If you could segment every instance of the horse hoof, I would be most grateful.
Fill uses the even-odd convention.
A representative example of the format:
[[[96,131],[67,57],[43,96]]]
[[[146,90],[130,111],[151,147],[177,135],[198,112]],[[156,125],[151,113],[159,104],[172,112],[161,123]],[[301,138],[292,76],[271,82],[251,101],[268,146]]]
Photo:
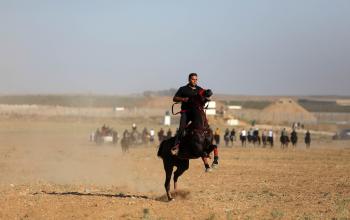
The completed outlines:
[[[168,198],[168,202],[171,202],[176,200],[173,198]]]
[[[218,166],[219,165],[214,163],[210,166],[215,169],[218,167]]]
[[[212,168],[207,168],[206,167],[205,172],[212,172],[213,171]]]

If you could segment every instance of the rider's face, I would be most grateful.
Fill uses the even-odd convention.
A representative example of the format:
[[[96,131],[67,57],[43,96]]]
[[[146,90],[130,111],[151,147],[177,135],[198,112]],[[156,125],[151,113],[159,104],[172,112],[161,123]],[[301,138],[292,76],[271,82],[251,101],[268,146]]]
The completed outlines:
[[[189,81],[189,84],[192,86],[196,86],[197,84],[197,80],[198,80],[197,76],[192,76]]]

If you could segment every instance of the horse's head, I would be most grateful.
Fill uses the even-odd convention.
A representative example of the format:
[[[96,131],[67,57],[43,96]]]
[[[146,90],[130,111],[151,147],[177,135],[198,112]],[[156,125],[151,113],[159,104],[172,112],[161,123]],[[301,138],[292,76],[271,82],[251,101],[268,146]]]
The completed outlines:
[[[194,108],[203,108],[206,103],[207,102],[211,99],[208,99],[211,97],[213,93],[212,92],[210,89],[204,90],[206,89],[201,89],[198,93],[197,95],[191,97],[189,101],[190,106]]]
[[[192,117],[191,121],[193,122],[191,124],[193,128],[197,128],[204,129],[208,127],[208,125],[204,109],[205,104],[209,101],[209,99],[213,93],[210,89],[206,90],[203,89],[199,91],[197,95],[191,97],[188,102],[189,106],[189,110],[191,113]]]

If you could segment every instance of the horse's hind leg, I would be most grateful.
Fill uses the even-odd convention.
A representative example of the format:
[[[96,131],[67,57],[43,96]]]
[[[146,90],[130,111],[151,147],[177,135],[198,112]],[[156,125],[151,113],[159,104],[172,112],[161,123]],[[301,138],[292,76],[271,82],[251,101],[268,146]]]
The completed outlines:
[[[181,176],[189,167],[189,160],[183,160],[183,163],[177,167],[176,171],[174,173],[174,189],[176,192],[177,188],[177,183],[179,176]]]
[[[172,164],[168,164],[164,162],[164,167],[166,174],[165,184],[164,184],[168,200],[170,201],[174,198],[171,197],[170,190],[170,183],[173,170],[173,166]]]

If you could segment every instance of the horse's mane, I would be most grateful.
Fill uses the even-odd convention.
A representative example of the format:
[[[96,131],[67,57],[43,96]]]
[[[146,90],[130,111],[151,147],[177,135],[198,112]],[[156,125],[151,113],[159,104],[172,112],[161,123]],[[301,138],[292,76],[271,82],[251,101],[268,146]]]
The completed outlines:
[[[205,92],[209,90],[200,90],[198,94],[192,97],[191,98],[189,101],[190,110],[192,113],[192,120],[191,127],[197,129],[205,129],[209,128],[208,122],[206,116],[204,109],[205,109],[205,105],[209,100],[207,96],[206,98],[207,93]]]

